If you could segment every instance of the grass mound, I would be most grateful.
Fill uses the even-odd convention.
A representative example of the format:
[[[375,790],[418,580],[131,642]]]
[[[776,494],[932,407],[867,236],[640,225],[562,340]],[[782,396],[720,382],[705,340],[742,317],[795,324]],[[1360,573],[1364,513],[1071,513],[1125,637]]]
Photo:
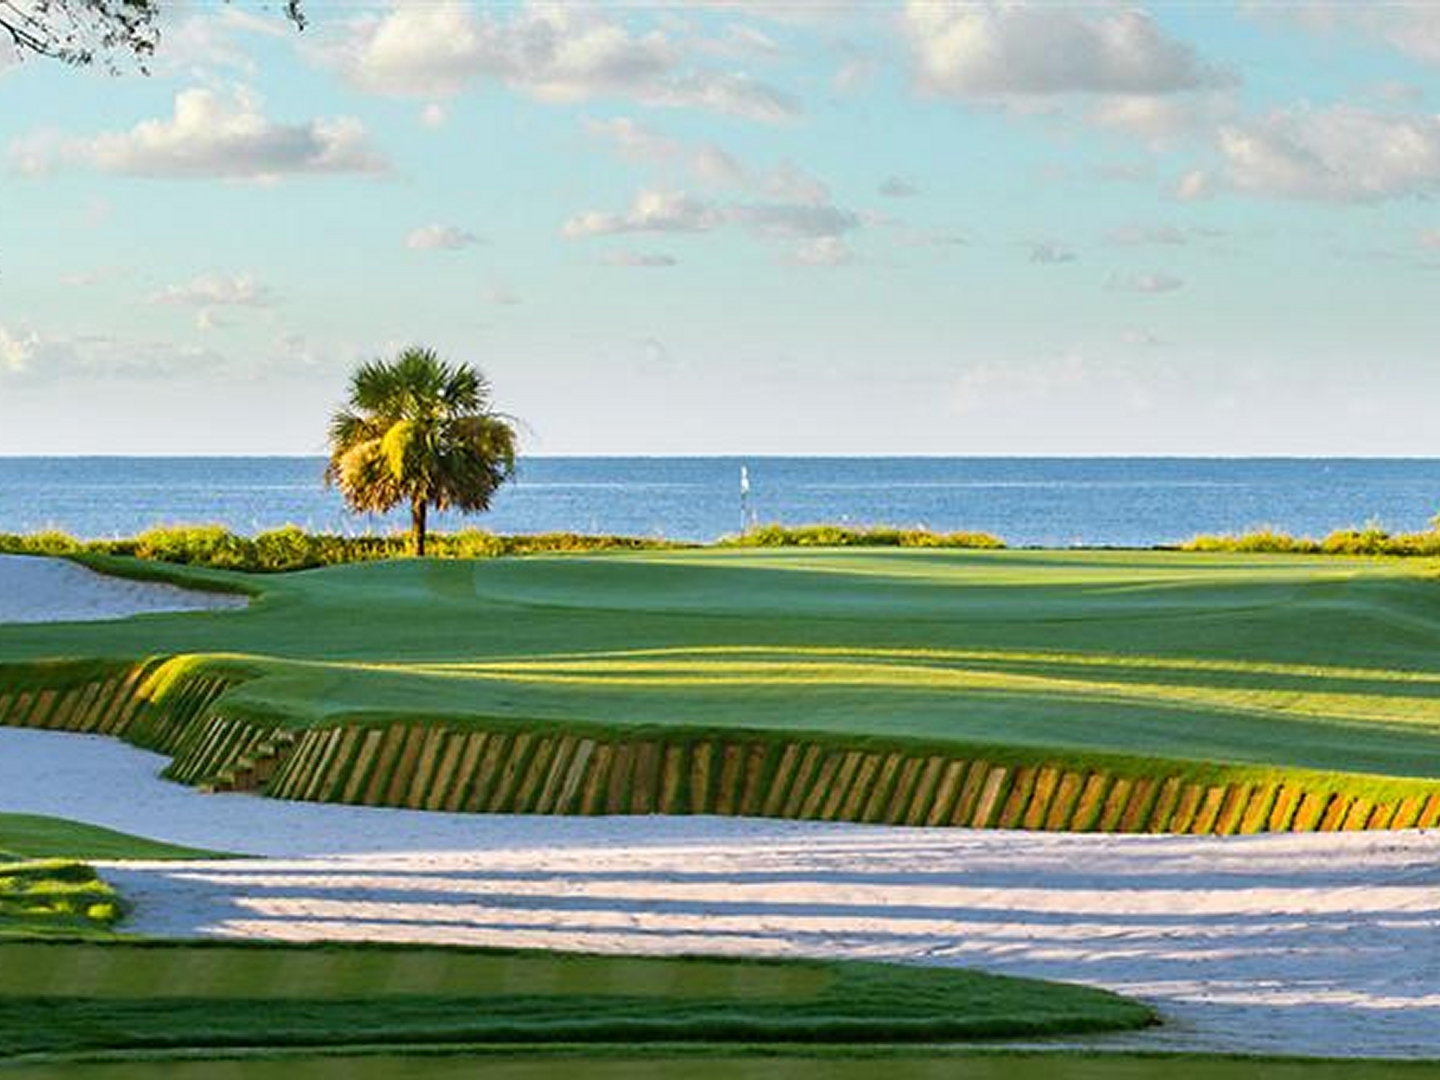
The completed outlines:
[[[523,1043],[527,1044],[696,1042],[717,1043],[904,1042],[1059,1034],[1135,1028],[1155,1020],[1148,1008],[1103,990],[948,969],[857,963],[645,958],[436,948],[121,943],[0,943],[0,1055],[197,1049]]]

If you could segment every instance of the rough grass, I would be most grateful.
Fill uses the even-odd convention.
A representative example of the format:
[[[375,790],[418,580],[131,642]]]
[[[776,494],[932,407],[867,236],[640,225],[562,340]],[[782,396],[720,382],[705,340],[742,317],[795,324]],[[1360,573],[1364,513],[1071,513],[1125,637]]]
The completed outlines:
[[[642,958],[464,949],[140,943],[0,943],[0,1056],[99,1052],[502,1043],[813,1043],[860,1041],[904,1042],[1049,1035],[1135,1028],[1155,1020],[1148,1008],[1102,990],[949,969],[854,963]]]
[[[76,862],[56,859],[34,860],[15,860],[0,851],[0,940],[19,937],[64,937],[105,935],[123,915],[120,898],[113,888],[101,881],[92,868]]]
[[[179,846],[128,835],[101,827],[47,816],[0,813],[0,850],[14,859],[109,860],[157,860],[211,858],[221,857],[218,853]]]

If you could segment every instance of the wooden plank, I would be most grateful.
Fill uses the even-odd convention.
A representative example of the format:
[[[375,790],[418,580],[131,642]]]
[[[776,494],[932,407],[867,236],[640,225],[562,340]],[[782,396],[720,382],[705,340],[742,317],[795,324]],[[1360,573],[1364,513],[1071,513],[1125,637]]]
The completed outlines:
[[[713,800],[711,779],[712,771],[712,759],[715,755],[714,745],[708,740],[695,745],[691,756],[690,773],[691,813],[708,814],[713,812]]]
[[[856,750],[847,751],[837,772],[831,797],[827,802],[823,815],[828,820],[861,821],[865,807],[884,763],[884,755]]]
[[[1424,807],[1417,820],[1417,826],[1424,829],[1433,828],[1440,824],[1440,792],[1434,792],[1427,800]]]
[[[593,767],[593,761],[597,748],[597,743],[590,739],[582,739],[577,744],[575,752],[567,769],[556,805],[556,812],[566,814],[579,813],[583,811],[582,800],[584,784]]]
[[[1007,766],[998,765],[991,768],[986,776],[978,797],[970,824],[975,828],[987,828],[992,827],[1002,805],[1002,801],[1008,790],[1013,770]]]
[[[631,779],[633,772],[635,752],[633,744],[627,742],[615,746],[607,789],[606,814],[624,814],[629,805]]]
[[[1216,835],[1234,835],[1239,829],[1242,815],[1254,789],[1251,784],[1236,784],[1230,786],[1217,816],[1213,829]]]
[[[820,745],[812,743],[806,746],[784,799],[780,816],[790,820],[802,817],[802,809],[816,785],[819,770],[824,758],[824,751]]]
[[[791,742],[786,745],[776,769],[774,779],[762,805],[761,814],[767,817],[780,817],[787,803],[789,794],[806,752],[802,744]]]
[[[743,791],[739,811],[743,815],[752,817],[761,815],[769,790],[773,785],[773,779],[782,748],[776,743],[758,743],[750,744],[746,757]]]
[[[924,761],[915,784],[910,801],[900,820],[906,825],[919,826],[926,822],[947,762],[943,757],[931,756]]]
[[[1045,819],[1044,828],[1048,831],[1064,831],[1070,828],[1074,813],[1086,781],[1086,774],[1076,771],[1066,771],[1061,775]]]
[[[1241,814],[1238,830],[1241,835],[1252,835],[1265,831],[1279,794],[1280,784],[1263,784],[1255,787]]]
[[[512,813],[530,813],[538,801],[541,789],[545,779],[549,774],[558,745],[558,737],[551,735],[537,735],[531,748],[528,759],[523,765],[517,766],[516,779],[512,791],[508,811]]]
[[[659,803],[661,754],[659,746],[655,742],[648,741],[637,744],[635,751],[635,764],[631,782],[630,812],[636,814],[650,814],[658,811]]]
[[[1070,831],[1083,832],[1093,831],[1103,808],[1105,798],[1113,781],[1109,773],[1093,772],[1087,776],[1070,823]]]
[[[1170,833],[1181,834],[1190,833],[1204,797],[1205,789],[1203,785],[1196,783],[1187,783],[1182,786],[1176,806],[1167,829]]]
[[[825,752],[816,775],[815,780],[802,805],[800,817],[807,819],[819,818],[822,807],[828,799],[833,780],[844,760],[845,754],[834,749]]]
[[[374,766],[362,798],[364,805],[382,805],[390,781],[396,769],[404,747],[408,731],[407,725],[396,723],[386,728],[385,737],[376,754]]]
[[[975,808],[993,765],[986,760],[977,760],[970,763],[958,798],[952,812],[951,823],[962,826],[971,824],[975,815]]]
[[[578,747],[580,740],[574,736],[567,735],[557,737],[556,747],[536,800],[532,804],[531,812],[539,814],[552,814],[561,812],[558,808],[560,796],[571,762]]]
[[[510,732],[490,732],[485,742],[482,755],[463,805],[464,810],[475,812],[486,812],[492,806],[503,784],[505,766],[510,757],[515,735]]]
[[[894,787],[899,770],[904,759],[901,754],[892,753],[885,756],[882,766],[871,791],[864,804],[863,816],[862,820],[873,823],[883,820],[883,813]]]
[[[615,754],[615,746],[609,743],[598,743],[592,755],[592,763],[583,781],[579,803],[581,813],[588,815],[604,814],[609,774]]]
[[[384,791],[383,805],[397,807],[403,804],[416,768],[421,750],[428,734],[427,729],[419,724],[409,724],[395,768]]]
[[[828,791],[820,816],[825,820],[836,820],[844,818],[855,782],[861,773],[866,757],[861,751],[845,751],[840,757],[839,766],[828,786]]]
[[[1277,792],[1274,804],[1269,813],[1266,824],[1266,831],[1273,832],[1289,831],[1305,792],[1297,786],[1282,783]]]
[[[1134,778],[1121,776],[1115,779],[1106,797],[1097,820],[1096,827],[1097,831],[1110,834],[1117,830],[1135,784]]]
[[[1319,830],[1326,832],[1337,831],[1347,815],[1354,798],[1344,793],[1337,793],[1326,808],[1326,810],[1319,823]]]
[[[1383,803],[1376,805],[1364,827],[1368,830],[1384,830],[1389,829],[1398,809],[1398,803]]]
[[[486,805],[487,813],[504,813],[513,811],[519,787],[539,739],[535,733],[522,731],[512,737],[498,767],[496,781],[489,794]]]
[[[666,744],[662,763],[661,812],[668,815],[689,814],[688,784],[689,766],[689,746],[683,742]]]
[[[946,762],[932,803],[924,822],[928,826],[934,827],[948,824],[952,819],[955,805],[959,800],[969,765],[966,760],[951,760]]]
[[[1228,785],[1214,785],[1206,788],[1204,797],[1189,830],[1193,835],[1208,835],[1214,833],[1219,816],[1228,794]]]
[[[1304,792],[1292,818],[1291,831],[1298,832],[1311,832],[1316,830],[1320,823],[1332,798],[1329,793]]]
[[[1033,796],[1038,769],[1034,766],[1023,766],[1016,769],[1009,793],[997,819],[998,828],[1013,829],[1020,826]]]
[[[1042,766],[1037,769],[1030,799],[1020,823],[1024,829],[1038,830],[1044,827],[1049,808],[1059,784],[1062,770],[1054,766]]]
[[[456,731],[447,741],[438,762],[433,785],[424,806],[426,810],[436,811],[442,808],[453,785],[462,754],[468,740],[468,734]]]
[[[1337,826],[1337,831],[1361,831],[1366,829],[1368,821],[1375,809],[1374,801],[1361,797],[1356,797]]]
[[[1132,834],[1145,832],[1161,786],[1154,777],[1143,777],[1136,780],[1119,822],[1118,829],[1121,833]]]
[[[363,729],[348,776],[345,781],[341,794],[340,801],[347,804],[355,804],[361,800],[377,762],[380,750],[386,738],[386,733],[380,729]]]
[[[414,774],[408,786],[404,801],[406,807],[412,809],[423,809],[432,792],[435,773],[445,741],[451,732],[441,727],[431,726],[421,747]]]
[[[1407,829],[1413,827],[1418,820],[1424,805],[1424,798],[1417,796],[1410,796],[1401,800],[1391,821],[1390,827],[1394,829]]]

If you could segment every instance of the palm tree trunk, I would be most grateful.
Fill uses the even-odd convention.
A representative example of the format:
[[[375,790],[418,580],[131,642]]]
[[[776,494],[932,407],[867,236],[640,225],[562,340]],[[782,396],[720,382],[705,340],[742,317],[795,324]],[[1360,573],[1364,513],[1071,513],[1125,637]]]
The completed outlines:
[[[426,524],[428,504],[426,500],[418,498],[412,501],[412,519],[411,538],[413,554],[419,557],[425,556]]]

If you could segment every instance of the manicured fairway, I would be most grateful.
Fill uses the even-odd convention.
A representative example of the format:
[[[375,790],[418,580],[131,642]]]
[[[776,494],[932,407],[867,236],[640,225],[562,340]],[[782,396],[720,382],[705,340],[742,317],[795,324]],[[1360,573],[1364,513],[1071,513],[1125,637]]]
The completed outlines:
[[[1348,788],[1344,800],[1315,792],[1315,778],[1284,788],[1296,768],[1414,778],[1440,778],[1440,568],[1432,561],[1213,555],[1183,553],[713,550],[451,562],[395,562],[249,579],[211,571],[197,575],[259,592],[249,611],[135,618],[119,624],[0,628],[0,659],[15,682],[24,660],[196,655],[186,670],[229,677],[191,695],[194,714],[260,722],[262,728],[218,727],[195,734],[175,775],[193,782],[259,786],[293,797],[471,809],[735,811],[862,819],[1074,827],[1155,827],[1194,831],[1427,824],[1431,788]],[[351,725],[353,734],[325,732],[294,753],[265,733],[273,726]],[[806,739],[880,755],[806,762]],[[963,771],[947,779],[940,754],[1007,769],[976,773],[972,798]],[[381,726],[417,720],[446,727],[429,742]],[[526,742],[461,742],[465,730],[532,733]],[[622,758],[576,744],[583,737],[631,740]],[[1196,763],[1254,766],[1244,775],[1183,772]],[[645,740],[675,733],[721,741],[707,748]],[[807,806],[802,786],[849,791]],[[180,736],[154,736],[149,743],[178,754]],[[4,722],[40,706],[15,699]],[[1109,769],[1102,782],[1088,779],[1097,758]]]
[[[422,948],[253,946],[109,942],[104,944],[0,943],[0,1057],[42,1053],[70,1054],[106,1050],[146,1052],[184,1049],[388,1046],[468,1043],[843,1042],[913,1042],[1105,1031],[1141,1027],[1153,1020],[1148,1008],[1101,990],[946,969],[851,963],[662,959]]]
[[[882,1076],[894,1080],[1238,1080],[1412,1080],[1440,1076],[1440,1064],[1419,1062],[1270,1060],[1051,1053],[931,1053],[920,1055],[859,1049],[847,1055],[844,1049],[818,1056],[756,1054],[725,1056],[702,1051],[684,1056],[490,1056],[480,1057],[382,1056],[188,1062],[149,1062],[20,1067],[4,1074],[22,1080],[231,1080],[242,1075],[250,1080],[457,1080],[479,1077],[491,1080],[658,1080],[864,1080]]]

